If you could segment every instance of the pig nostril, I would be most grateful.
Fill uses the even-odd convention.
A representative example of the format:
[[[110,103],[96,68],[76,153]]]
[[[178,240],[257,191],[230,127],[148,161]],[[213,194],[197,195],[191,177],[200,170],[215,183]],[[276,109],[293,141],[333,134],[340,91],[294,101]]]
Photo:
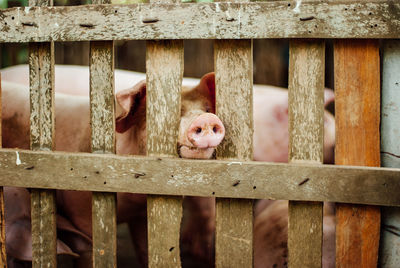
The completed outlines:
[[[196,131],[197,135],[198,134],[202,132],[202,129],[201,128],[197,128]]]
[[[218,128],[215,126],[213,128],[213,132],[216,133],[217,133]]]

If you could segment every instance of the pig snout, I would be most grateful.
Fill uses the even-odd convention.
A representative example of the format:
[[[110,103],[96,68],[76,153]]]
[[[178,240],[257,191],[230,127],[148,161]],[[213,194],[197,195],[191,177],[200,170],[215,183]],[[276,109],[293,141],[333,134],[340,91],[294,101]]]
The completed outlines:
[[[209,113],[200,113],[200,115],[195,115],[194,120],[192,116],[183,117],[181,121],[179,140],[178,153],[182,158],[203,159],[208,159],[212,157],[215,151],[215,147],[219,145],[223,139],[225,134],[225,129],[223,124],[219,118],[215,114]]]
[[[187,135],[189,140],[193,145],[195,147],[202,149],[218,146],[221,142],[224,137],[225,133],[225,129],[223,124],[219,118],[215,114],[209,113],[204,113],[199,116],[193,121],[189,127]]]

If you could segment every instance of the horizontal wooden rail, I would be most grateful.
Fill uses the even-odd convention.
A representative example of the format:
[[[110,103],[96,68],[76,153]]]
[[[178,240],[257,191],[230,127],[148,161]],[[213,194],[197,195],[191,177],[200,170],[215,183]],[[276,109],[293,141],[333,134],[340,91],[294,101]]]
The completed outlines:
[[[352,1],[340,2],[305,2],[298,5],[294,2],[283,1],[273,2],[174,4],[143,4],[121,5],[93,5],[58,7],[20,7],[0,10],[0,42],[25,42],[70,41],[123,40],[131,39],[146,40],[173,39],[246,39],[269,38],[400,38],[400,22],[399,18],[400,2],[396,0],[376,0],[367,2]]]
[[[22,187],[110,192],[126,192],[171,195],[206,196],[259,199],[280,199],[310,201],[324,201],[395,206],[400,206],[400,169],[324,165],[308,164],[284,164],[248,161],[250,162],[211,160],[193,160],[135,156],[119,156],[108,154],[101,155],[84,153],[40,152],[20,150],[0,149],[0,185]]]

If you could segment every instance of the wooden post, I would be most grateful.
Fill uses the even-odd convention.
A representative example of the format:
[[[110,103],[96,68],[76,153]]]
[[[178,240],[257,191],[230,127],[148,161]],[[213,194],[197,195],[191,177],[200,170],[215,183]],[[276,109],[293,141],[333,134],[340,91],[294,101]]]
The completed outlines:
[[[0,267],[7,267],[6,243],[5,230],[5,226],[4,205],[4,192],[3,187],[0,187]],[[0,149],[2,146],[2,119],[1,121],[2,115],[2,105],[0,105]],[[1,92],[2,92],[1,85],[1,73],[0,76],[0,104],[2,103]],[[1,54],[1,50],[0,48],[0,52]]]
[[[381,129],[381,156],[382,166],[389,167],[400,168],[400,143],[399,139],[400,125],[400,80],[399,76],[400,72],[400,41],[396,40],[391,40],[383,43],[382,85]],[[382,207],[382,219],[379,262],[380,267],[387,268],[391,268],[400,267],[400,207]]]
[[[115,127],[114,102],[114,49],[112,41],[99,41],[90,43],[90,103],[91,125],[91,149],[93,153],[115,153],[115,135],[114,131]],[[94,267],[116,267],[116,230],[117,226],[116,221],[116,193],[104,193],[94,192],[92,196],[92,226],[93,248],[93,263]],[[104,184],[108,183],[105,180]]]
[[[54,120],[55,116],[54,109],[54,44],[52,43],[29,43],[29,50],[30,103],[30,146],[32,150],[53,150],[54,146]],[[45,190],[31,189],[31,210],[32,232],[32,267],[57,267],[56,258],[57,253],[56,248],[56,215],[55,194],[55,190]],[[29,6],[52,6],[53,2],[50,0],[29,0]]]
[[[162,156],[177,157],[177,151],[176,147],[181,114],[181,110],[180,94],[182,85],[184,52],[183,44],[183,40],[167,40],[163,41],[148,41],[146,52],[146,65],[147,91],[146,95],[147,109],[146,116],[147,120],[146,124],[147,132],[147,154],[151,156]],[[182,197],[154,196],[148,195],[147,200],[148,230],[148,259],[149,267],[181,267],[180,252],[180,231],[182,216]],[[172,0],[161,1],[155,0],[150,3],[167,3],[180,2]]]
[[[378,40],[338,40],[334,44],[335,100],[336,124],[336,136],[335,163],[339,165],[380,166],[379,130],[380,114],[380,99],[379,44]],[[336,267],[377,267],[380,224],[380,207],[357,205],[337,204],[336,209]]]
[[[52,150],[54,147],[54,57],[54,43],[29,43],[29,50],[30,92],[30,109],[31,113],[30,117],[31,127],[30,135],[31,139],[30,146],[32,150]],[[32,245],[32,263],[33,267],[56,267],[56,215],[55,194],[55,190],[42,190],[32,189],[31,194]],[[30,6],[44,6],[52,3],[45,1],[36,2],[30,0]]]
[[[289,81],[289,163],[318,163],[322,164],[323,160],[324,114],[324,82],[325,60],[325,45],[324,41],[313,41],[298,40],[290,42]],[[288,230],[288,249],[289,267],[321,267],[322,263],[322,227],[323,203],[315,202],[301,202],[289,201],[289,207]],[[300,185],[297,187],[306,187],[306,185]]]
[[[216,94],[216,113],[225,125],[226,133],[225,138],[217,150],[217,159],[243,160],[252,160],[253,156],[253,45],[252,40],[216,40],[214,44],[214,58]],[[253,200],[216,198],[216,222],[215,261],[216,267],[253,267]],[[240,180],[231,182],[233,187],[241,188]]]
[[[115,153],[115,125],[114,102],[114,45],[113,41],[99,41],[95,42],[90,42],[90,57],[89,61],[90,65],[90,103],[91,125],[91,151],[94,153]],[[92,227],[93,249],[93,267],[117,267],[117,247],[116,234],[117,230],[116,215],[116,193],[107,193],[93,192],[92,197]],[[95,0],[92,4],[110,4],[111,0]],[[108,183],[105,180],[104,184]]]

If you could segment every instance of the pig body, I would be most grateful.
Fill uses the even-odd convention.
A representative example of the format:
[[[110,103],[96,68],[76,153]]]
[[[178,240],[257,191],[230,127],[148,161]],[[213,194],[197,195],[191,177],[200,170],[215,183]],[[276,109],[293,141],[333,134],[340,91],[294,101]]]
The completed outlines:
[[[89,151],[90,147],[88,80],[88,69],[83,67],[56,66],[56,150],[67,151]],[[288,153],[287,105],[287,91],[279,88],[255,85],[254,90],[254,160],[280,162],[286,162]],[[116,97],[117,103],[116,142],[117,154],[145,154],[146,149],[145,116],[145,85],[139,80],[145,78],[144,74],[132,74],[132,76],[120,76],[127,73],[116,70]],[[210,94],[215,94],[212,84],[214,83],[213,74],[208,74],[202,80],[192,79],[184,79],[183,83],[190,86],[183,87],[182,100],[182,116],[179,134],[179,153],[182,157],[195,158],[208,158],[212,156],[215,145],[204,142],[198,143],[195,135],[200,127],[205,133],[213,129],[213,124],[208,124],[215,119],[205,121],[194,119],[202,115],[215,112],[215,107]],[[13,69],[2,71],[3,89],[3,143],[5,147],[29,149],[29,103],[27,66],[17,66],[19,75],[13,75]],[[191,208],[191,216],[182,235],[182,240],[187,242],[192,253],[203,258],[211,258],[215,208],[213,199],[190,197],[187,206]],[[132,235],[132,240],[143,263],[146,263],[147,247],[145,242],[147,233],[146,220],[146,199],[144,195],[137,195],[118,193],[118,214],[117,218],[119,222],[129,222]],[[91,193],[68,191],[57,191],[57,209],[81,232],[86,236],[91,237]],[[329,113],[325,113],[325,152],[333,151],[334,139],[334,119]],[[73,247],[74,252],[86,256],[91,247]],[[87,81],[76,85],[72,90],[69,81]],[[121,90],[128,85],[137,84],[129,90]],[[26,76],[21,75],[24,67]],[[63,76],[73,70],[72,74]],[[193,86],[198,84],[193,92]],[[135,109],[133,117],[131,111]]]
[[[287,246],[288,234],[288,201],[284,200],[273,201],[271,200],[261,200],[255,205],[254,236],[254,268],[275,267],[279,268],[287,267],[288,261],[288,250]],[[335,221],[333,204],[325,203],[324,206],[323,229],[323,249],[322,268],[335,268]]]

